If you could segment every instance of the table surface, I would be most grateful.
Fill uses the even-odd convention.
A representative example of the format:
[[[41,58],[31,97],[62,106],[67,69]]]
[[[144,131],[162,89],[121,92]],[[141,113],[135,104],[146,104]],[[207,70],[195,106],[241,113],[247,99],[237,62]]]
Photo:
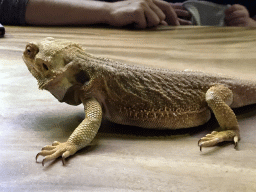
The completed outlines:
[[[21,58],[22,53],[27,43],[33,41],[37,41],[49,36],[56,38],[67,39],[81,44],[89,53],[118,60],[130,64],[151,66],[157,68],[164,68],[182,70],[186,69],[203,71],[241,78],[256,80],[256,30],[247,28],[215,27],[164,27],[152,30],[138,31],[102,28],[56,27],[16,27],[6,26],[6,36],[0,39],[0,167],[0,191],[256,191],[256,130],[255,123],[256,105],[248,106],[235,110],[241,129],[241,139],[238,150],[234,150],[233,144],[227,143],[211,148],[204,148],[201,153],[196,143],[200,138],[218,127],[214,117],[205,125],[195,128],[176,131],[165,130],[161,131],[144,129],[114,124],[104,121],[100,130],[92,145],[80,151],[73,156],[67,159],[67,164],[63,166],[60,159],[46,163],[45,167],[35,161],[35,155],[40,151],[42,146],[50,144],[56,140],[64,142],[84,117],[82,105],[74,107],[57,101],[49,92],[38,90],[36,81],[28,71]]]

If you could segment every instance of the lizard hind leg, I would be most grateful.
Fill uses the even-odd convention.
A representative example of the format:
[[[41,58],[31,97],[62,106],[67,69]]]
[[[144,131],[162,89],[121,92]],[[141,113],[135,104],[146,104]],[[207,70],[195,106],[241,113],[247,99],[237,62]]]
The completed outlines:
[[[206,100],[209,106],[213,112],[222,130],[218,132],[214,131],[210,134],[208,134],[204,137],[199,140],[198,144],[201,151],[202,147],[211,147],[217,144],[218,143],[225,141],[234,141],[236,147],[239,139],[240,139],[238,122],[237,121],[236,117],[233,111],[233,110],[228,106],[232,104],[233,100],[233,94],[231,90],[225,86],[223,85],[215,85],[210,88],[206,93]]]

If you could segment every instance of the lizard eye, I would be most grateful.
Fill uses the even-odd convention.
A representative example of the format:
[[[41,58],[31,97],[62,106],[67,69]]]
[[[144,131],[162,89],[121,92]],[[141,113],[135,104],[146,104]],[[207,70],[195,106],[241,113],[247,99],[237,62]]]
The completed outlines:
[[[27,45],[25,50],[24,54],[31,58],[33,58],[39,51],[38,47],[34,44],[32,43],[31,43]]]
[[[47,70],[49,69],[47,65],[44,63],[42,64],[44,69]]]

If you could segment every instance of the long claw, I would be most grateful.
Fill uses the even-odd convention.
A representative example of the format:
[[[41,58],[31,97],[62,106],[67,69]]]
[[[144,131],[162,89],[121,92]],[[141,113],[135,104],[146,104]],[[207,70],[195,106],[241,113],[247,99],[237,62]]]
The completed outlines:
[[[239,139],[238,136],[236,136],[234,137],[234,141],[235,145],[234,148],[237,149]]]
[[[42,164],[43,167],[44,165],[45,159],[43,159]]]
[[[201,138],[198,142],[198,146],[200,146],[199,143],[200,143],[202,139]]]
[[[35,158],[37,163],[37,159],[40,155],[40,151],[36,156]]]
[[[65,159],[63,156],[62,159],[63,166],[66,164]]]

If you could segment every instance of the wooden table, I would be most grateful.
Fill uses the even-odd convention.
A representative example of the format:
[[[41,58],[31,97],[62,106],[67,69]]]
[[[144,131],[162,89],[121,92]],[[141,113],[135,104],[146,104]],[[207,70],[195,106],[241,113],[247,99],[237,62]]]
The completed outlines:
[[[28,71],[21,58],[22,53],[27,42],[36,41],[49,36],[68,39],[81,44],[90,53],[137,65],[147,65],[164,68],[197,70],[237,77],[256,80],[256,30],[243,28],[187,27],[174,28],[170,27],[163,27],[156,30],[140,31],[134,31],[96,28],[12,27],[6,26],[6,37],[0,39],[0,150],[0,191],[167,191],[256,191],[256,106],[248,106],[235,111],[241,128],[241,135],[242,139],[239,144],[239,150],[234,150],[232,144],[223,144],[212,148],[204,149],[201,153],[196,143],[201,137],[219,126],[214,119],[205,125],[197,128],[178,131],[161,131],[149,130],[112,124],[104,121],[99,133],[92,146],[82,150],[72,157],[67,159],[67,164],[63,167],[60,159],[46,163],[45,168],[35,161],[35,156],[42,146],[52,143],[55,139],[64,142],[84,117],[83,106],[74,107],[59,102],[48,92],[38,90],[36,81]]]

